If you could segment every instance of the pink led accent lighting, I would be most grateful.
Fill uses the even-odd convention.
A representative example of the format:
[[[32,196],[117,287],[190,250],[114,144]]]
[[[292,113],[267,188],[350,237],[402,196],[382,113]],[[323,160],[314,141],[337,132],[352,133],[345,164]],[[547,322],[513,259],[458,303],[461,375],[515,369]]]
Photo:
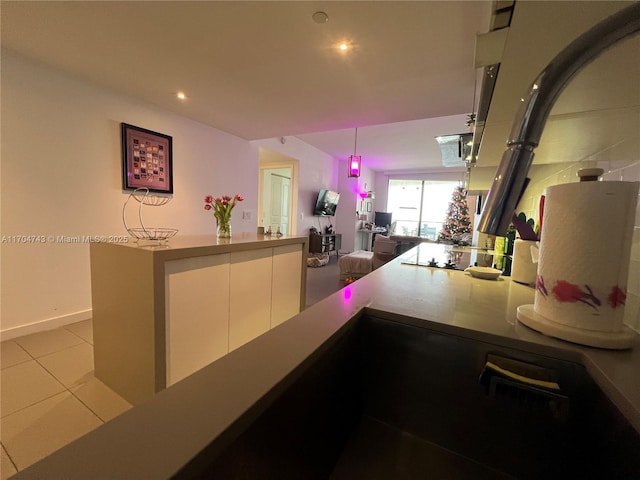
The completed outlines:
[[[351,289],[351,285],[347,285],[347,286],[343,288],[343,298],[345,301],[349,301],[351,298],[351,293],[352,295]]]
[[[360,176],[361,164],[361,156],[357,155],[351,155],[349,158],[349,172],[348,176],[351,177],[358,177]]]

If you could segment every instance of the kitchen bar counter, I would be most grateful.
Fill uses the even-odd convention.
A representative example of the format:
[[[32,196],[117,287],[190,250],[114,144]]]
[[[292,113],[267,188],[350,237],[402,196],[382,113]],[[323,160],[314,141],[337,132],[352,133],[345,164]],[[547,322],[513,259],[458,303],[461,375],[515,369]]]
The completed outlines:
[[[305,367],[347,335],[365,314],[397,322],[416,325],[443,334],[582,364],[598,385],[636,429],[640,432],[640,347],[623,351],[611,351],[579,346],[542,335],[516,322],[516,310],[519,305],[533,303],[534,290],[504,278],[492,281],[474,278],[465,272],[404,264],[402,255],[375,271],[302,312],[293,318],[158,394],[150,401],[127,412],[84,437],[18,474],[15,478],[98,478],[107,471],[114,478],[169,478],[203,450],[213,457],[228,445],[304,371]]]
[[[378,291],[374,302],[369,303],[369,309],[375,310],[377,315],[410,323],[422,324],[427,321],[434,330],[480,341],[498,342],[502,345],[583,364],[590,375],[633,425],[636,430],[640,430],[640,341],[636,341],[636,347],[628,350],[608,350],[582,346],[543,335],[517,322],[517,306],[534,303],[534,288],[511,281],[509,277],[501,277],[496,281],[473,278],[468,273],[452,270],[411,265],[412,259],[421,255],[425,257],[431,255],[433,246],[424,244],[394,260],[401,266],[388,271],[388,276],[379,280],[394,286],[393,295],[385,295]]]
[[[132,404],[136,405],[151,398],[158,392],[290,318],[304,309],[306,297],[306,267],[307,237],[280,237],[238,232],[231,238],[218,239],[214,236],[177,236],[162,244],[114,243],[92,243],[90,247],[95,375]]]

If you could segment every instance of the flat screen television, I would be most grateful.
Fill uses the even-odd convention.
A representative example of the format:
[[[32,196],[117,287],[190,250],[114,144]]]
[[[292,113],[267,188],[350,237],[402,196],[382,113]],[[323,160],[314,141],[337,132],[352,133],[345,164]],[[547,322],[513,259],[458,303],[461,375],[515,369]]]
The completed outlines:
[[[378,227],[383,227],[390,228],[392,221],[392,213],[388,212],[380,212],[376,211],[374,217],[374,224]]]
[[[339,199],[340,195],[339,193],[326,189],[322,189],[319,193],[314,207],[314,215],[319,216],[334,216]]]

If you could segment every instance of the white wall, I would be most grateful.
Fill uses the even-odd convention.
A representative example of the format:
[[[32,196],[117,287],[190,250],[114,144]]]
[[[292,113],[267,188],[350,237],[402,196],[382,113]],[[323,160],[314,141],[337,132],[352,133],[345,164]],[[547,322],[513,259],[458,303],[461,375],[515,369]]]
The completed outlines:
[[[279,139],[271,139],[259,140],[251,142],[254,146],[277,152],[285,156],[298,160],[299,164],[297,227],[297,235],[309,235],[309,227],[321,225],[323,229],[329,222],[328,218],[313,217],[313,209],[319,190],[323,188],[337,190],[337,160],[325,153],[294,137],[286,137],[285,144],[281,143]],[[337,211],[337,216],[341,216],[342,196]]]
[[[336,218],[334,225],[337,232],[342,234],[342,242],[341,251],[346,253],[362,249],[366,246],[366,240],[363,244],[363,238],[356,231],[361,227],[362,221],[358,219],[357,212],[361,210],[362,202],[359,193],[366,190],[374,190],[375,173],[363,164],[360,177],[348,177],[348,160],[339,161],[339,169],[338,186],[341,196]],[[371,220],[374,208],[372,204],[372,212],[368,215]]]
[[[120,123],[124,122],[173,136],[174,174],[174,193],[172,201],[161,207],[146,207],[143,212],[146,226],[179,228],[179,234],[215,234],[215,219],[202,208],[204,195],[242,194],[246,200],[237,206],[232,219],[233,232],[255,231],[258,200],[258,147],[242,139],[155,107],[105,90],[3,51],[2,56],[2,121],[1,234],[5,240],[1,246],[2,265],[1,326],[4,339],[41,328],[41,321],[53,326],[90,317],[91,304],[89,250],[88,243],[68,244],[48,240],[44,243],[11,243],[6,240],[18,235],[58,236],[109,235],[127,235],[121,220],[122,206],[128,195],[122,191]],[[242,220],[242,210],[254,211],[253,220]]]

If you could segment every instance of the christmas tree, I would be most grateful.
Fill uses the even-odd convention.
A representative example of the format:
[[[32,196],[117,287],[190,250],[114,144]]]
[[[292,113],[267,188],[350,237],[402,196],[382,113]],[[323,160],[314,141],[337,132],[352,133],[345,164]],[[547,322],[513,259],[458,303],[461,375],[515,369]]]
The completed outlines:
[[[471,233],[470,220],[466,197],[466,193],[461,185],[454,189],[451,201],[448,206],[446,219],[440,232],[438,239],[448,241],[459,241],[463,235]]]

